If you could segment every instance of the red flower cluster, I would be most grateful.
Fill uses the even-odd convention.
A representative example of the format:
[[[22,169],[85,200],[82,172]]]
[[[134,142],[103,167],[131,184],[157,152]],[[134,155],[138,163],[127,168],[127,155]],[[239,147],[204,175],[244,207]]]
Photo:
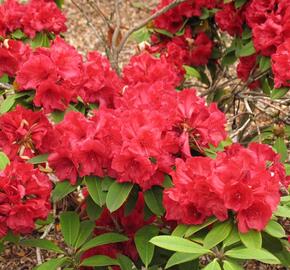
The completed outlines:
[[[180,159],[176,159],[176,170],[171,173],[175,186],[164,191],[164,203],[166,210],[166,218],[169,220],[175,220],[187,224],[202,224],[206,218],[214,215],[221,221],[228,219],[228,210],[233,211],[236,215],[239,231],[246,232],[250,229],[262,230],[266,226],[277,206],[280,199],[279,189],[282,184],[287,186],[290,179],[285,177],[285,170],[282,164],[279,160],[279,155],[275,154],[268,146],[255,143],[251,143],[247,149],[237,144],[232,145],[224,152],[220,152],[215,160],[205,157],[192,157],[184,161]]]
[[[129,257],[134,261],[137,261],[138,257],[138,253],[135,246],[134,241],[134,237],[136,232],[145,225],[149,225],[155,221],[155,216],[146,219],[144,211],[145,204],[144,202],[143,193],[139,192],[135,207],[129,214],[126,214],[125,207],[122,207],[115,212],[111,213],[105,208],[100,217],[96,222],[95,235],[99,235],[105,233],[113,231],[120,231],[130,239],[126,242],[104,245],[93,248],[84,253],[81,259],[84,259],[96,255],[104,255],[108,256],[112,258],[116,258],[118,254],[123,254]],[[118,267],[114,267],[114,269],[121,269]]]
[[[182,26],[185,20],[195,16],[199,17],[202,13],[202,8],[214,8],[216,5],[216,0],[189,0],[180,4],[176,7],[170,10],[164,14],[158,17],[154,22],[154,26],[157,28],[164,29],[172,33],[176,33]],[[157,10],[159,10],[166,6],[172,2],[172,0],[162,0],[160,4],[158,5]]]
[[[47,176],[39,171],[38,169],[33,169],[33,165],[14,161],[9,165],[8,165],[4,171],[0,172],[0,238],[5,236],[9,229],[14,233],[20,233],[22,234],[31,233],[34,228],[34,222],[38,219],[45,219],[50,211],[50,205],[49,201],[51,189],[51,184]]]
[[[167,64],[164,59],[156,59],[148,54],[143,54],[133,59],[124,70],[124,81],[128,83],[115,100],[115,109],[110,109],[103,107],[96,111],[94,117],[87,119],[80,113],[73,112],[67,113],[64,120],[56,126],[57,140],[54,151],[49,157],[49,163],[61,180],[68,179],[74,184],[77,177],[91,174],[100,176],[109,175],[121,182],[131,182],[139,184],[143,189],[147,189],[154,185],[161,185],[164,179],[164,174],[170,172],[176,156],[189,157],[191,149],[204,153],[202,149],[210,144],[216,145],[226,137],[225,127],[225,115],[218,110],[215,104],[206,107],[204,100],[196,96],[195,92],[192,88],[177,93],[174,86],[178,81],[177,77],[170,76],[170,68],[166,74],[162,71]],[[157,77],[151,76],[151,74],[161,74]]]
[[[20,106],[17,106],[16,109],[1,116],[0,119],[0,147],[12,161],[19,156],[24,159],[27,159],[39,154],[48,152],[50,148],[54,141],[53,129],[46,116],[41,112],[34,112],[30,110],[24,108]]]
[[[6,0],[0,7],[0,35],[4,37],[18,29],[22,30],[25,34],[31,38],[35,36],[37,32],[46,31],[56,34],[67,31],[65,25],[66,19],[57,6],[54,1],[50,0],[30,0],[25,4],[21,4],[15,0]]]

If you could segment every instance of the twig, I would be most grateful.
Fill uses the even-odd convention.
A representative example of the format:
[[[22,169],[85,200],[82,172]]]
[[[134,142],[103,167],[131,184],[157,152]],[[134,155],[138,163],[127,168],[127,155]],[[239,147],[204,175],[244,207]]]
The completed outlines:
[[[147,25],[149,22],[155,19],[161,15],[165,13],[171,9],[184,2],[188,0],[175,0],[166,6],[161,9],[157,11],[149,17],[144,20],[138,24],[127,31],[121,41],[117,49],[117,53],[119,54],[121,52],[130,36],[136,31]]]

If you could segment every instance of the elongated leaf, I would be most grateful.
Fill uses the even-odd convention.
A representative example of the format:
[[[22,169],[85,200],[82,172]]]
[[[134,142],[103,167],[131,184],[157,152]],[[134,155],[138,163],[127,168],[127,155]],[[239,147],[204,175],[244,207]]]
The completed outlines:
[[[69,259],[68,257],[63,257],[61,258],[51,259],[48,261],[35,268],[35,269],[40,270],[55,270],[59,267],[63,266]]]
[[[63,253],[63,251],[54,243],[46,239],[24,239],[26,240],[21,240],[19,244],[24,246],[33,247],[38,247],[42,249],[53,251],[57,253]]]
[[[251,41],[246,44],[247,45],[242,46],[242,47],[239,51],[239,57],[244,57],[248,56],[253,55],[256,51],[253,44],[253,43],[252,39]]]
[[[130,258],[121,254],[120,253],[117,257],[117,259],[121,268],[121,270],[129,270],[136,269],[136,267]]]
[[[173,266],[178,265],[183,263],[192,261],[202,256],[202,254],[198,254],[184,253],[176,252],[170,257],[166,264],[165,269],[167,269]]]
[[[232,229],[232,224],[230,221],[226,221],[226,222],[216,224],[212,229],[206,236],[204,240],[204,247],[210,249],[212,248],[227,238],[227,237],[230,233]]]
[[[128,241],[128,239],[126,236],[116,233],[107,233],[100,235],[90,240],[85,244],[84,244],[80,250],[80,252],[90,249],[90,248],[103,245],[108,244],[120,242]]]
[[[235,0],[235,8],[237,8],[237,9],[243,6],[247,1],[248,0]]]
[[[149,242],[152,237],[156,236],[159,232],[159,228],[153,225],[149,225],[143,227],[136,232],[134,239],[136,247],[141,259],[147,269],[153,257],[155,246],[151,243]]]
[[[4,152],[0,152],[0,171],[5,169],[8,164],[10,164],[10,160],[9,159]]]
[[[133,187],[133,184],[129,183],[122,183],[114,182],[110,187],[106,198],[106,202],[107,208],[111,211],[109,212],[113,212],[120,208],[126,200],[129,195],[129,194]]]
[[[43,155],[39,155],[32,158],[27,161],[29,163],[34,164],[38,164],[47,162],[48,156],[48,154],[41,154]]]
[[[217,260],[218,259],[215,259],[205,267],[202,269],[207,270],[221,270],[221,268]]]
[[[75,247],[78,248],[84,244],[91,234],[92,233],[95,226],[95,223],[92,221],[85,220],[87,221],[81,221],[79,233],[75,244]]]
[[[10,95],[12,96],[8,96],[5,100],[1,102],[0,107],[0,115],[5,113],[9,111],[13,106],[15,102],[15,95]]]
[[[272,89],[271,96],[272,99],[278,99],[283,97],[288,93],[289,89],[290,88],[288,88],[284,87],[286,88]]]
[[[86,211],[90,220],[94,221],[99,218],[101,214],[103,209],[94,202],[90,196],[87,196],[86,201]]]
[[[153,187],[152,189],[148,190],[144,193],[144,197],[146,204],[151,211],[158,216],[162,216],[164,214],[165,210],[162,203],[162,189],[157,187]]]
[[[281,160],[282,162],[286,160],[288,157],[288,152],[286,144],[284,140],[284,139],[279,137],[275,142],[273,148],[274,146],[274,148],[277,152],[278,153],[280,154]]]
[[[172,233],[173,236],[183,237],[187,231],[188,230],[188,226],[183,224],[179,224],[174,230]]]
[[[102,189],[102,184],[101,180],[97,177],[93,176],[86,176],[85,178],[85,182],[87,186],[89,194],[96,204],[100,206],[101,207],[105,204],[106,196],[107,195],[105,191],[104,193]]]
[[[271,59],[270,57],[262,56],[259,62],[259,69],[262,73],[263,72],[271,68]]]
[[[280,262],[278,258],[277,258],[268,251],[264,249],[244,248],[236,248],[226,252],[225,255],[232,258],[250,260],[256,260],[260,261],[264,263],[271,264],[279,264]]]
[[[78,185],[71,185],[71,183],[70,182],[66,180],[67,181],[58,182],[55,187],[52,193],[52,201],[55,202],[59,201],[65,197],[67,195],[77,189]]]
[[[212,224],[217,221],[217,218],[213,217],[210,217],[210,218],[203,223],[204,224],[198,225],[193,225],[189,227],[185,234],[185,237],[188,237]]]
[[[240,238],[242,242],[246,247],[251,248],[256,248],[258,249],[262,247],[262,240],[261,233],[257,231],[253,230],[250,230],[246,233],[239,233]]]
[[[274,213],[275,216],[286,217],[286,218],[290,218],[290,207],[286,206],[287,205],[283,206],[279,205],[277,208],[277,209]]]
[[[240,241],[239,233],[237,228],[238,227],[234,226],[231,232],[228,236],[223,242],[223,247],[226,247],[234,244]]]
[[[186,73],[186,77],[190,78],[195,77],[193,78],[201,79],[201,76],[198,70],[193,67],[185,65],[183,65],[184,70],[185,68]]]
[[[80,227],[80,222],[78,214],[75,212],[63,212],[60,216],[60,222],[62,234],[66,243],[71,246],[74,247],[74,245],[78,236],[79,231]]]
[[[202,246],[191,241],[180,237],[172,236],[168,236],[162,235],[164,236],[158,236],[154,237],[149,241],[153,244],[162,248],[167,249],[173,251],[185,253],[189,253],[204,254],[212,252],[210,250],[203,247]]]
[[[274,237],[279,238],[285,237],[285,231],[283,227],[277,222],[271,219],[264,230],[266,232],[270,235]]]
[[[244,268],[238,264],[236,263],[225,260],[224,262],[223,260],[223,269],[226,270],[243,270]]]
[[[106,266],[115,265],[119,265],[119,262],[115,259],[113,259],[107,256],[103,255],[97,255],[90,257],[84,260],[83,261],[81,264],[83,266],[92,266],[97,267]]]

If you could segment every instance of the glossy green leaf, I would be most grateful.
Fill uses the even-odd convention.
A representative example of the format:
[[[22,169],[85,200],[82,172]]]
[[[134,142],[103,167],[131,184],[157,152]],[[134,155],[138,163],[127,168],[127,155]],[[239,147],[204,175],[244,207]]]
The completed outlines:
[[[270,235],[277,238],[282,238],[286,236],[284,228],[277,222],[273,220],[270,220],[266,227],[265,227],[264,231],[268,233]]]
[[[120,254],[117,257],[118,263],[119,261],[119,265],[121,269],[122,270],[130,270],[137,269],[136,267],[130,258],[124,255]]]
[[[290,88],[288,88],[284,87],[286,88],[272,89],[270,97],[273,99],[278,99],[283,97],[288,93],[289,89]]]
[[[86,201],[86,211],[90,220],[94,221],[98,219],[99,218],[101,214],[103,209],[94,202],[90,196],[87,196]]]
[[[161,188],[157,187],[152,187],[152,188],[144,192],[144,199],[146,204],[151,211],[158,216],[162,216],[164,214],[165,210],[162,203],[163,190]]]
[[[75,212],[63,212],[62,214],[61,212],[60,219],[61,231],[64,238],[64,241],[69,245],[73,247],[75,247],[75,243],[77,239],[80,227],[80,222],[78,214]]]
[[[288,150],[285,142],[283,138],[279,137],[275,142],[273,148],[274,146],[274,148],[277,152],[278,154],[279,152],[280,156],[282,162],[286,160],[288,157]]]
[[[201,76],[199,72],[196,68],[190,66],[184,65],[183,66],[184,70],[185,69],[187,79],[188,78],[194,78],[201,79]]]
[[[223,247],[226,247],[234,244],[240,241],[240,238],[239,233],[237,227],[238,226],[234,226],[231,232],[228,236],[223,242]]]
[[[261,56],[259,63],[259,69],[262,73],[263,72],[271,68],[271,58],[266,56]]]
[[[175,236],[182,237],[184,236],[188,229],[188,225],[180,224],[173,230],[173,231],[171,235]]]
[[[105,204],[107,193],[102,190],[102,182],[100,178],[95,176],[85,176],[85,182],[89,193],[94,202],[101,207]]]
[[[83,260],[81,264],[83,266],[92,266],[97,267],[106,266],[115,265],[119,265],[119,262],[115,259],[111,259],[113,258],[103,255],[96,255],[94,256],[93,256]]]
[[[95,226],[95,222],[87,220],[80,222],[80,227],[79,231],[78,236],[77,238],[74,246],[77,248],[81,247],[86,241],[92,233]]]
[[[285,217],[286,218],[290,218],[290,207],[286,206],[282,206],[280,204],[277,208],[277,209],[274,213],[275,216]]]
[[[216,222],[217,220],[217,218],[213,217],[211,217],[207,219],[203,224],[199,225],[193,225],[189,227],[185,234],[185,237],[189,237],[195,233],[199,231]]]
[[[164,236],[158,236],[154,237],[149,241],[153,244],[162,248],[167,249],[173,251],[185,253],[192,253],[203,254],[212,252],[210,250],[203,247],[202,246],[191,241],[180,237],[172,236],[168,236],[162,235]]]
[[[226,252],[225,255],[232,258],[248,260],[257,260],[267,264],[279,264],[280,262],[278,258],[277,258],[272,254],[268,251],[264,249],[244,248],[236,248]]]
[[[246,44],[247,45],[242,46],[238,53],[239,53],[239,57],[244,57],[248,56],[253,55],[256,51],[253,44],[253,43],[252,39],[251,41]]]
[[[217,223],[206,236],[204,240],[204,247],[210,249],[212,248],[227,238],[227,237],[230,233],[232,229],[232,225],[231,221],[227,221],[222,223]]]
[[[217,260],[218,259],[215,259],[205,267],[204,266],[203,270],[221,270],[221,268]]]
[[[202,256],[202,254],[198,254],[184,253],[176,252],[170,257],[166,264],[165,269],[167,269],[173,266],[181,264],[187,262],[192,261]]]
[[[43,155],[38,155],[28,160],[27,162],[33,164],[38,164],[47,162],[48,156],[48,154],[41,154]]]
[[[223,269],[226,270],[243,270],[244,268],[238,264],[231,261],[229,261],[225,260],[224,262],[223,260]]]
[[[262,247],[262,240],[261,233],[257,231],[253,230],[250,230],[246,233],[239,233],[240,238],[242,242],[246,247],[251,248],[256,248],[258,249]]]
[[[10,164],[10,160],[9,159],[4,152],[0,152],[0,171],[5,169],[8,164]]]
[[[129,183],[121,183],[115,182],[110,186],[106,199],[106,205],[110,212],[113,212],[120,208],[126,200],[130,193],[133,187],[133,184]]]
[[[33,247],[38,247],[42,249],[53,251],[57,253],[63,253],[63,251],[54,243],[46,239],[23,239],[25,240],[21,240],[19,244],[24,246]]]
[[[60,258],[52,259],[51,259],[48,261],[35,268],[35,270],[56,270],[60,267],[64,265],[68,260],[69,262],[69,258],[65,257]]]
[[[9,111],[13,106],[15,103],[15,95],[10,95],[12,96],[8,96],[5,100],[1,102],[0,107],[0,115],[5,113]]]
[[[159,228],[153,225],[149,225],[143,227],[136,232],[134,239],[137,250],[140,257],[146,268],[147,268],[153,258],[155,246],[151,243],[149,242],[151,238],[159,234]]]
[[[80,252],[87,250],[91,248],[103,245],[115,243],[128,241],[128,239],[126,236],[116,233],[106,233],[95,237],[84,244],[80,250]]]
[[[55,187],[52,193],[52,200],[53,202],[57,202],[64,198],[66,196],[70,193],[77,189],[78,185],[73,185],[67,180],[65,181],[57,182]]]

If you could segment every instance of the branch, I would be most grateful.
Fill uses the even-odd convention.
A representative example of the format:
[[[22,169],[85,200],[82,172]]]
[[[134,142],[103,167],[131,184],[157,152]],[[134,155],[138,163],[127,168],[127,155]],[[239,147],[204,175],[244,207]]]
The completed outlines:
[[[119,54],[121,52],[125,45],[129,37],[136,31],[147,25],[149,22],[155,19],[161,15],[165,13],[171,9],[184,2],[188,0],[174,0],[169,4],[161,9],[157,11],[149,17],[144,20],[135,26],[128,30],[122,39],[117,49],[117,53]]]

